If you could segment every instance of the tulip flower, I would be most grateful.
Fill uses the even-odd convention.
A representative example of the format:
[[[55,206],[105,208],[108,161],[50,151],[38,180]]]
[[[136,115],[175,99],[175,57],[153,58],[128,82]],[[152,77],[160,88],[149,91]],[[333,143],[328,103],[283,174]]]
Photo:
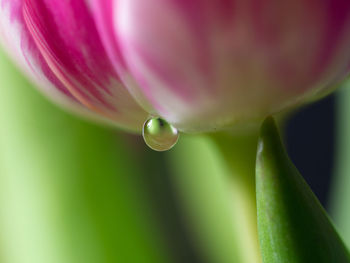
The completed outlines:
[[[110,6],[100,18],[101,28],[114,28],[103,34],[115,34],[108,39],[114,39],[115,53],[122,54],[122,60],[127,72],[133,76],[139,85],[127,84],[130,90],[135,90],[132,94],[143,94],[139,101],[151,102],[159,114],[180,129],[199,131],[229,126],[237,122],[258,119],[264,116],[307,101],[325,93],[347,73],[350,56],[350,2],[345,0],[310,1],[305,0],[289,1],[233,1],[228,0],[208,1],[204,0],[188,1],[154,0],[120,0],[111,2]],[[100,6],[109,1],[97,1]],[[119,70],[121,75],[125,71]]]
[[[350,2],[346,0],[287,0],[283,1],[235,0],[196,0],[192,1],[178,0],[78,0],[74,1],[32,0],[0,0],[1,7],[0,30],[2,40],[17,60],[35,79],[42,88],[54,97],[63,97],[67,101],[113,122],[124,128],[140,131],[148,116],[159,116],[183,132],[200,132],[216,130],[261,120],[268,115],[308,102],[329,93],[334,85],[347,75],[350,59]]]

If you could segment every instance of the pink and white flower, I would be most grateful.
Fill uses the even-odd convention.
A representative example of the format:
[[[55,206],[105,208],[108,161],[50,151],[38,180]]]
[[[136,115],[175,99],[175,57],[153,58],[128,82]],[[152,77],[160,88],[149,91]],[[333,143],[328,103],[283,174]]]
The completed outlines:
[[[215,0],[77,0],[73,1],[57,0],[0,0],[1,7],[0,30],[2,40],[23,67],[34,76],[39,85],[52,94],[63,96],[69,101],[111,120],[125,128],[140,130],[148,115],[159,115],[184,132],[217,130],[244,122],[259,120],[270,114],[305,103],[329,92],[334,85],[345,77],[348,72],[350,61],[350,2],[346,0]]]

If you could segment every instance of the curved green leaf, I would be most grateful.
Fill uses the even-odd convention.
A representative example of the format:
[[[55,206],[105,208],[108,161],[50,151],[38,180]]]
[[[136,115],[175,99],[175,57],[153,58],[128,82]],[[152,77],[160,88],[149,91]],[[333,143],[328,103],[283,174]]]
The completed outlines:
[[[256,173],[257,204],[259,239],[264,263],[308,263],[312,262],[323,263],[341,263],[350,262],[349,254],[343,243],[331,223],[325,211],[309,187],[290,160],[287,155],[282,143],[275,123],[272,118],[268,118],[262,125],[258,147]]]

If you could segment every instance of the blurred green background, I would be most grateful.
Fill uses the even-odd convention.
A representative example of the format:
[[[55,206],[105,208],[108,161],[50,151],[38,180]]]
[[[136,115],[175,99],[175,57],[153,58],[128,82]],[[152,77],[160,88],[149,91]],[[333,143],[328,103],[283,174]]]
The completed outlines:
[[[236,233],[239,228],[235,223],[230,191],[226,187],[230,171],[222,161],[216,145],[205,137],[183,138],[175,150],[165,153],[157,153],[147,148],[140,136],[127,135],[110,127],[105,127],[83,120],[61,110],[50,102],[34,89],[32,84],[21,74],[2,51],[0,57],[0,234],[0,261],[5,263],[134,262],[224,262],[240,261],[255,256],[240,248]]]
[[[237,141],[229,142],[226,148],[221,147],[220,138],[197,137],[183,136],[176,147],[167,153],[157,153],[147,148],[140,136],[131,135],[81,119],[63,111],[43,97],[10,61],[4,53],[0,51],[0,263],[53,263],[132,262],[136,263],[179,262],[211,262],[215,263],[238,262],[259,262],[259,258],[254,226],[255,206],[254,194],[248,195],[245,189],[254,189],[254,181],[235,177],[237,173],[254,174],[254,166],[255,134],[239,139],[253,146],[244,153],[234,149]],[[315,191],[325,203],[328,191],[332,189],[330,202],[333,215],[341,234],[350,243],[350,195],[346,189],[350,182],[347,173],[350,169],[348,160],[350,156],[350,122],[348,117],[350,96],[348,89],[343,89],[337,108],[338,126],[336,160],[335,179],[331,189],[329,178],[315,172],[309,180],[317,186],[317,175],[324,183]],[[246,167],[226,159],[228,155],[240,155]],[[318,146],[333,155],[332,140],[328,150],[320,141]],[[316,167],[310,159],[308,167]],[[292,127],[288,138],[295,134]],[[248,213],[248,220],[241,216]],[[331,122],[334,115],[328,113]]]

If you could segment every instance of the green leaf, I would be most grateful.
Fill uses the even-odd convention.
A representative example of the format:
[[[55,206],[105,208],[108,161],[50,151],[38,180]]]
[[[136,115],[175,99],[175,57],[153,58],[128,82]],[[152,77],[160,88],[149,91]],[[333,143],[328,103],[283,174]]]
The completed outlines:
[[[262,125],[258,146],[256,173],[256,181],[259,239],[263,258],[263,262],[268,263],[308,263],[312,262],[323,263],[341,263],[350,262],[349,254],[343,243],[331,223],[325,211],[309,187],[290,160],[287,155],[282,143],[274,120],[270,116]]]

